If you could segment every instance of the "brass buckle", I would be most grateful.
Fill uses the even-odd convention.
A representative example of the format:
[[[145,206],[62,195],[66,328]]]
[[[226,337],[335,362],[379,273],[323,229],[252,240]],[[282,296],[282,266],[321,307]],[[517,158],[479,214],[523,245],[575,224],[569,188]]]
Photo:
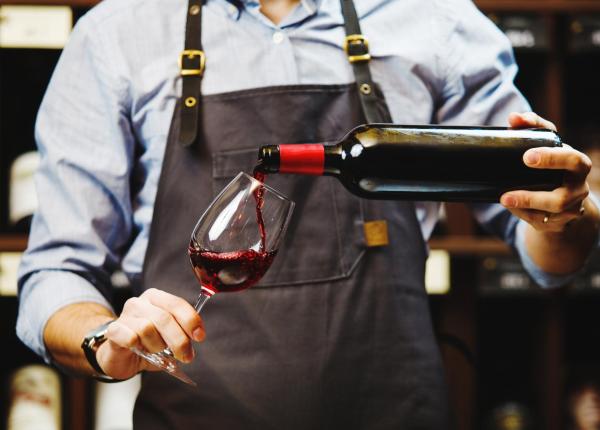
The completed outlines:
[[[180,55],[179,60],[179,64],[180,72],[181,76],[202,76],[205,67],[206,58],[204,52],[200,50],[183,50]],[[199,68],[183,68],[183,61],[185,56],[188,60],[192,60],[197,57],[199,58]]]
[[[347,35],[344,41],[343,48],[347,55],[350,62],[352,63],[362,61],[370,61],[371,57],[368,51],[369,51],[368,41],[366,37],[360,34]],[[349,47],[354,45],[360,45],[364,46],[366,53],[357,55],[353,55],[349,54]]]

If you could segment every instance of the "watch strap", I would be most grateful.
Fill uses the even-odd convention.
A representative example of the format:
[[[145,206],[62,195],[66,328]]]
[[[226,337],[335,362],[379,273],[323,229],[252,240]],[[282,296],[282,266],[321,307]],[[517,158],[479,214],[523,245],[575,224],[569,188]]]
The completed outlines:
[[[96,353],[100,345],[106,341],[105,334],[108,327],[114,320],[110,320],[94,329],[86,335],[81,345],[87,360],[96,373],[94,377],[96,379],[105,382],[120,382],[121,380],[113,378],[106,374],[100,366],[97,360]]]

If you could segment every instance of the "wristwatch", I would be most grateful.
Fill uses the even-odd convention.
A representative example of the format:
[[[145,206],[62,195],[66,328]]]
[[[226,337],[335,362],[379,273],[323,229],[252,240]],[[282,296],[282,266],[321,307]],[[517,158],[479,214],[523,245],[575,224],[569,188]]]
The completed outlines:
[[[107,340],[105,336],[108,326],[116,320],[111,320],[90,331],[84,338],[81,346],[89,363],[96,372],[95,379],[105,382],[120,382],[121,380],[108,376],[102,369],[97,361],[96,354],[99,347]]]

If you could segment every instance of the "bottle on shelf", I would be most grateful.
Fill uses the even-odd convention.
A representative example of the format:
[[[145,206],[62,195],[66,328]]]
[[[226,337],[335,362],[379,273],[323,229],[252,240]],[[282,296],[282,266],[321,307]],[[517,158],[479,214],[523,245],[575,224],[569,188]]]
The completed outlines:
[[[137,376],[121,382],[108,384],[101,382],[95,382],[94,430],[129,430],[133,429],[133,415],[134,405],[141,386],[141,375],[135,375]]]
[[[56,370],[44,365],[25,365],[15,371],[10,378],[10,402],[6,430],[27,430],[31,429],[42,430],[60,430],[62,425],[61,416],[61,387],[60,378]]]
[[[9,196],[9,219],[11,226],[11,230],[18,233],[28,233],[32,216],[37,207],[38,201],[34,181],[34,175],[39,165],[39,155],[37,151],[29,151],[18,156],[12,163],[10,169]]]
[[[600,428],[600,390],[597,385],[593,384],[583,385],[576,391],[570,394],[568,405],[568,418],[571,423],[572,430],[596,430]]]
[[[528,149],[536,147],[560,147],[563,143],[556,132],[545,129],[513,129],[492,127],[418,126],[404,126],[385,124],[373,124],[356,127],[335,145],[313,144],[287,144],[263,146],[259,150],[257,171],[264,173],[286,173],[306,175],[328,175],[337,177],[349,191],[363,198],[397,200],[497,202],[504,192],[517,189],[538,190],[552,190],[562,185],[564,172],[560,170],[536,169],[528,167],[523,163],[523,155]]]
[[[491,410],[487,418],[486,429],[491,430],[530,430],[534,428],[532,414],[529,407],[526,404],[514,401],[509,401],[498,405]]]

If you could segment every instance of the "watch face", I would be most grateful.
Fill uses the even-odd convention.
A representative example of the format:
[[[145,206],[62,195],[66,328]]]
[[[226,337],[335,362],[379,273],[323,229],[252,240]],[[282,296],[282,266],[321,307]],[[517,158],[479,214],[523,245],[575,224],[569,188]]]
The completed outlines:
[[[114,380],[106,375],[98,363],[96,357],[96,352],[99,346],[106,340],[105,336],[108,326],[115,320],[111,320],[103,324],[90,332],[84,339],[81,346],[90,365],[97,373],[100,377],[101,380]]]
[[[102,326],[99,330],[96,331],[94,335],[94,339],[98,342],[104,341],[108,326],[109,323],[106,323],[108,324]]]

